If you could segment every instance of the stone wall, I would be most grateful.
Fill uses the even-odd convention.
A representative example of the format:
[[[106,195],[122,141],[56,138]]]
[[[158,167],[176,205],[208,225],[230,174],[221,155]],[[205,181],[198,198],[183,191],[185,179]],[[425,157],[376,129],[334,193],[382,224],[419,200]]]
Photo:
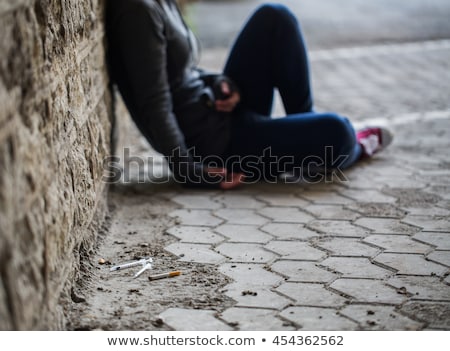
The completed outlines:
[[[91,249],[95,242],[97,230],[106,212],[106,186],[101,180],[105,156],[110,155],[111,104],[104,54],[103,0],[0,0],[0,280],[0,329],[27,330],[64,329],[64,316],[62,305],[65,299],[70,299],[72,282],[76,279],[80,256]]]

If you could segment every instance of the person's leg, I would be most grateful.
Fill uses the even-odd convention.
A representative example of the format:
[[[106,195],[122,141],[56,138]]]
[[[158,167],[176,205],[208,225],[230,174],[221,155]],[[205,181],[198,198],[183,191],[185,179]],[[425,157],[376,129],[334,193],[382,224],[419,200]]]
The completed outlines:
[[[319,166],[346,168],[360,158],[361,149],[355,138],[355,131],[347,119],[332,113],[311,113],[313,107],[307,56],[303,39],[298,22],[289,10],[284,5],[264,5],[258,9],[248,22],[240,34],[233,47],[224,72],[236,82],[242,93],[242,105],[234,119],[230,154],[240,158],[242,171],[254,167],[259,158],[263,157],[263,164],[258,166],[265,176],[271,175],[276,177],[279,173],[312,164]],[[278,86],[288,117],[279,119],[266,118],[270,115],[274,88]]]
[[[344,117],[331,113],[314,113],[314,112],[291,115],[286,118],[268,119],[254,112],[242,112],[243,116],[235,120],[233,127],[230,156],[240,160],[239,168],[246,173],[251,169],[257,168],[263,173],[265,178],[275,179],[280,173],[289,172],[295,169],[307,169],[312,166],[330,169],[336,168],[343,169],[348,167],[358,160],[361,154],[361,148],[356,141],[355,132],[350,122]],[[259,162],[258,167],[254,165]]]
[[[241,91],[242,99],[241,105],[245,108],[265,116],[270,115],[272,107],[274,86],[278,88],[287,114],[310,112],[313,106],[308,62],[304,41],[298,21],[292,13],[284,6],[280,4],[268,4],[260,7],[251,17],[239,35],[231,51],[227,62],[225,66],[224,73],[234,80]]]

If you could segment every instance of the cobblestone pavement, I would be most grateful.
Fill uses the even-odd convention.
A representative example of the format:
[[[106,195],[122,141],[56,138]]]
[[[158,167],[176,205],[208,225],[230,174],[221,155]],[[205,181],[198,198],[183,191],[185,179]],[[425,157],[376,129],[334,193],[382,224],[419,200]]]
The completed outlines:
[[[450,81],[450,46],[447,40],[422,43],[315,51],[311,53],[314,89],[318,108],[346,113],[356,124],[385,123],[395,131],[395,138],[392,146],[369,161],[360,164],[345,172],[346,180],[324,181],[314,184],[303,181],[287,184],[253,184],[231,192],[187,190],[172,184],[138,183],[151,173],[154,178],[164,173],[163,161],[156,155],[150,166],[131,167],[129,171],[130,183],[117,185],[111,193],[112,216],[110,229],[102,241],[86,282],[80,285],[87,303],[74,305],[68,329],[157,330],[450,330],[450,109],[448,96]],[[98,258],[112,264],[143,256],[153,256],[155,273],[176,269],[184,271],[180,277],[149,282],[146,274],[135,280],[130,279],[134,272],[109,273],[108,265],[97,265]],[[132,156],[147,157],[152,152],[131,126],[126,144]],[[219,69],[225,58],[225,50],[207,50],[203,56],[205,67]],[[278,105],[276,113],[282,113]]]
[[[320,183],[268,184],[248,185],[231,192],[185,190],[173,184],[157,185],[137,181],[148,173],[148,168],[130,170],[130,184],[118,185],[110,197],[113,208],[112,225],[96,257],[115,263],[149,255],[154,257],[154,272],[182,268],[184,275],[150,283],[145,276],[135,280],[129,279],[133,272],[111,273],[103,266],[94,266],[96,279],[84,287],[88,304],[75,306],[71,328],[80,329],[267,330],[413,330],[450,328],[450,156],[450,109],[392,115],[385,120],[395,131],[395,141],[391,147],[368,162],[363,163],[346,172],[347,180]],[[333,101],[329,81],[351,72],[349,68],[331,72],[325,65],[336,51],[320,52],[322,69],[317,70],[316,80],[325,95]],[[145,142],[131,128],[128,142],[133,156],[148,156],[150,152]],[[357,73],[364,71],[366,56],[340,59],[345,67],[353,67]],[[342,100],[349,98],[348,107],[359,100],[359,88],[355,97],[345,94],[348,90],[342,89]],[[360,86],[368,83],[379,96],[386,92],[376,84],[361,79]],[[151,167],[154,178],[164,163],[156,157]],[[376,102],[375,97],[367,106],[355,104],[362,110],[370,111]],[[415,68],[410,65],[401,74],[406,75]],[[417,56],[437,54],[418,51]],[[400,91],[399,98],[409,96]],[[380,98],[381,108],[387,107]]]

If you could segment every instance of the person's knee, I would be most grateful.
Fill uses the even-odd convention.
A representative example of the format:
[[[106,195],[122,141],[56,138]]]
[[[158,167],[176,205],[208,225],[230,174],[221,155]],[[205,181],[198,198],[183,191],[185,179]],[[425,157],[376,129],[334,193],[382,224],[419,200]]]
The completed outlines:
[[[330,114],[327,116],[328,120],[328,126],[332,136],[332,141],[330,145],[333,147],[333,152],[338,155],[350,154],[354,148],[355,142],[355,133],[350,121],[346,118],[336,114]]]
[[[268,21],[281,21],[281,23],[296,23],[297,19],[296,18],[288,7],[282,4],[276,3],[265,3],[258,8],[256,12],[257,15],[262,16]]]

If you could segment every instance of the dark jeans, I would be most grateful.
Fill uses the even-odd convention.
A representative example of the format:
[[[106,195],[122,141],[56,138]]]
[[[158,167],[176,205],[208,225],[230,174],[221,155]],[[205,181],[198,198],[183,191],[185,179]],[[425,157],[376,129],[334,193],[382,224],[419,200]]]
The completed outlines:
[[[242,100],[233,117],[229,156],[241,157],[240,170],[245,172],[256,169],[275,176],[286,171],[289,172],[300,167],[316,166],[331,168],[344,168],[350,166],[359,159],[361,152],[360,146],[356,141],[354,129],[348,119],[333,113],[318,113],[313,111],[313,100],[311,91],[308,61],[304,42],[298,21],[288,8],[279,4],[268,4],[260,7],[251,17],[236,40],[223,72],[236,83],[240,90]],[[274,88],[279,90],[287,116],[282,118],[271,118]]]

